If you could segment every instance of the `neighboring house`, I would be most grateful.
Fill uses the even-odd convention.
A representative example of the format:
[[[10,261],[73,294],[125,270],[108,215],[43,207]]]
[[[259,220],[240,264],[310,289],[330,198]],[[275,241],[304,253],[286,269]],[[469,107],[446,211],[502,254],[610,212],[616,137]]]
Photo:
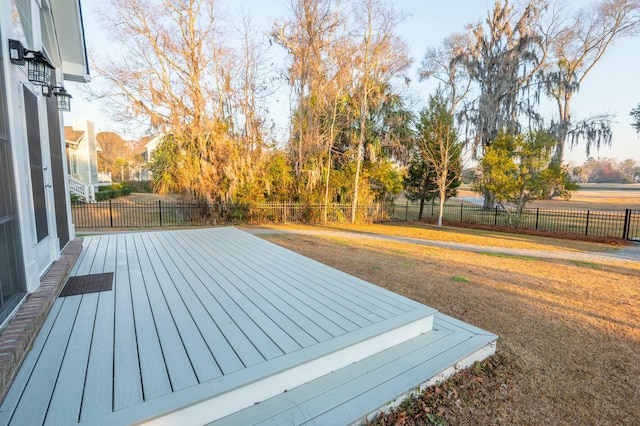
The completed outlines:
[[[94,122],[84,119],[73,118],[73,126],[65,126],[64,130],[67,159],[67,165],[70,178],[70,188],[71,192],[86,199],[88,201],[93,201],[93,194],[97,191],[100,184],[111,184],[111,176],[104,173],[100,173],[98,169],[98,157],[97,153],[102,151],[95,135]]]
[[[41,278],[54,262],[60,258],[61,250],[75,237],[71,217],[62,118],[58,103],[62,99],[63,85],[68,81],[89,82],[89,74],[79,0],[1,0],[0,5],[0,326],[4,326],[28,293],[36,292],[41,284]],[[32,63],[43,65],[40,69],[31,69]],[[51,81],[37,82],[40,77]]]
[[[143,159],[143,163],[138,167],[132,171],[132,176],[135,177],[135,180],[142,181],[148,181],[152,180],[152,173],[150,169],[150,165],[154,158],[154,154],[160,144],[164,138],[166,134],[162,133],[152,137],[144,146],[144,150],[141,154]]]

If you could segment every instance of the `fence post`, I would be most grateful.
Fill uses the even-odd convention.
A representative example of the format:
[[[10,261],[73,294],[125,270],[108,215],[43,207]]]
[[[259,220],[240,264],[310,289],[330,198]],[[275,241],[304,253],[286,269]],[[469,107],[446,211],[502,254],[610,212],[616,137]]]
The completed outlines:
[[[629,238],[630,228],[631,210],[629,209],[625,209],[625,215],[623,231],[622,239],[624,240],[628,240]]]
[[[536,208],[536,215],[535,230],[538,230],[539,218],[539,208]]]
[[[161,200],[158,200],[159,216],[159,226],[162,227],[162,215]]]
[[[110,198],[108,201],[109,203],[109,209],[110,223],[110,227],[113,227],[113,222],[112,205]]]
[[[494,222],[494,226],[497,226],[498,212],[498,206],[495,206],[495,211]]]
[[[463,205],[461,202],[460,209],[460,222],[463,222]]]
[[[590,216],[590,212],[591,211],[587,210],[586,221],[585,231],[585,235],[588,236],[589,222]]]
[[[405,222],[408,221],[408,207],[409,203],[407,200],[405,210]]]

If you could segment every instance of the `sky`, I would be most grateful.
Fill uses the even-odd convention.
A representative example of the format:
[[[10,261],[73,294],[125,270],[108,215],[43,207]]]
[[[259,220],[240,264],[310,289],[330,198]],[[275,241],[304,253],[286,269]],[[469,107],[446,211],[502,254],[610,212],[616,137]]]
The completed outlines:
[[[631,126],[630,110],[640,103],[640,79],[637,74],[640,69],[640,37],[617,40],[586,78],[572,102],[572,119],[577,120],[601,113],[615,114],[612,146],[590,154],[595,158],[616,158],[620,160],[631,158],[640,162],[640,137]],[[486,19],[488,7],[493,6],[493,0],[390,0],[396,10],[407,16],[397,28],[398,33],[408,44],[413,61],[409,74],[416,97],[426,102],[434,87],[433,83],[418,81],[417,70],[427,48],[439,46],[444,38],[454,33],[463,31],[466,24]],[[256,26],[266,34],[275,20],[286,18],[289,0],[218,0],[233,14],[241,7],[249,11]],[[123,132],[122,125],[112,123],[98,100],[89,100],[78,85],[69,83],[73,95],[72,112],[64,114],[65,124],[69,126],[74,117],[90,119],[95,122],[97,131],[114,131]],[[88,50],[117,52],[117,47],[110,44],[102,29],[96,7],[105,4],[104,0],[82,0],[86,41]],[[565,154],[566,161],[575,165],[581,164],[587,159],[583,143]],[[274,114],[278,126],[285,127],[287,113],[281,110],[286,101],[277,104],[274,110],[280,110]],[[577,8],[590,5],[591,0],[569,0],[570,6]],[[552,104],[542,107],[551,114],[555,110]],[[283,50],[274,44],[270,49]]]

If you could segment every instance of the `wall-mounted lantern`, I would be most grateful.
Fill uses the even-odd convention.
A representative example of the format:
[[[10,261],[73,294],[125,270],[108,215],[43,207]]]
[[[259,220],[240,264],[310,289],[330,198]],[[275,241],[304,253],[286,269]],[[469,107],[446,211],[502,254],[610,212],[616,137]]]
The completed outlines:
[[[70,112],[70,103],[72,97],[63,86],[56,86],[51,89],[57,100],[58,110],[63,111]]]
[[[22,46],[21,42],[16,40],[9,40],[9,50],[11,63],[22,65],[27,61],[27,72],[28,80],[37,85],[44,86],[50,86],[51,80],[51,70],[56,69],[40,51],[34,51],[26,49]]]

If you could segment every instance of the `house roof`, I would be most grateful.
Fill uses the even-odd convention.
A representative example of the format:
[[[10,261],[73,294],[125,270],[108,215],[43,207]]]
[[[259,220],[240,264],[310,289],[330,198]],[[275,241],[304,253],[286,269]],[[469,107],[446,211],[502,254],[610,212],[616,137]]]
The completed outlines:
[[[82,137],[85,133],[85,131],[80,131],[74,130],[72,126],[65,126],[64,128],[65,138],[65,142],[73,143],[73,144],[77,145]]]

